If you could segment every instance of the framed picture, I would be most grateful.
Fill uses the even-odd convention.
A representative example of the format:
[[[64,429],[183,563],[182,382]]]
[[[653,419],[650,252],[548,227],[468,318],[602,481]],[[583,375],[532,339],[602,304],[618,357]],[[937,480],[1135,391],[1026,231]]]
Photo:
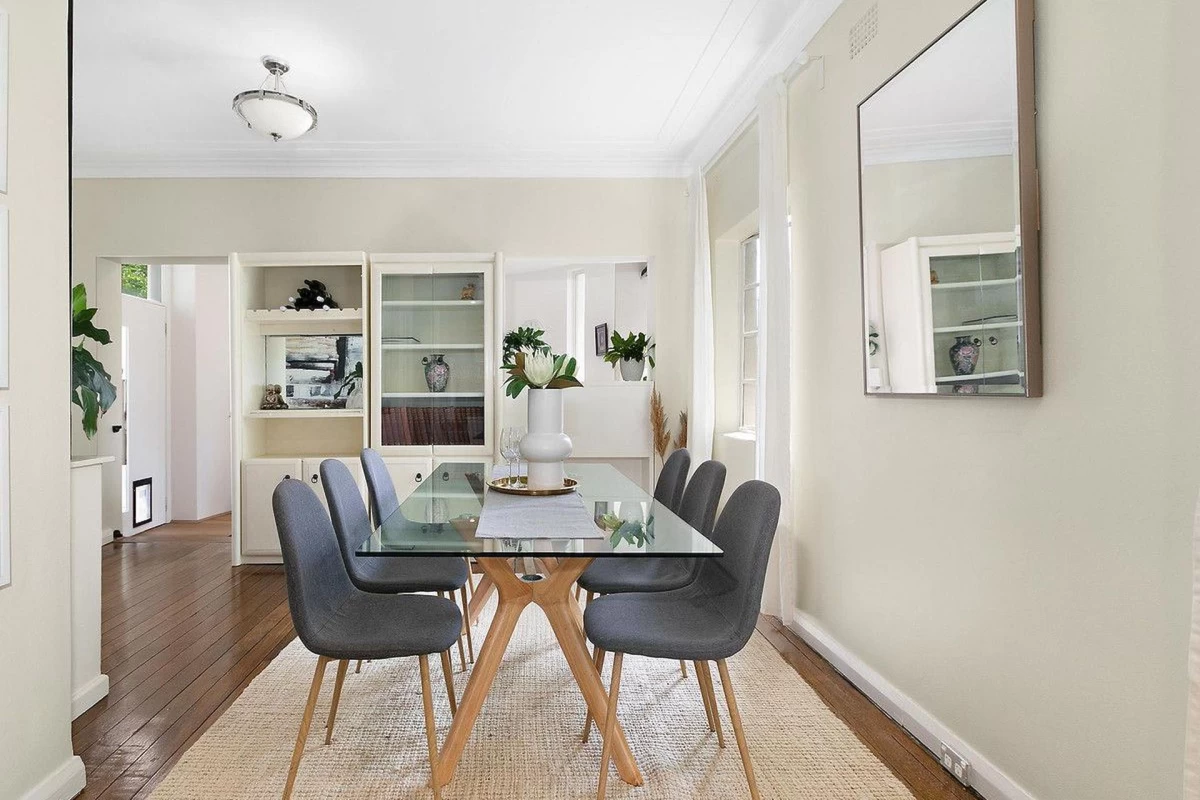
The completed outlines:
[[[609,327],[607,322],[599,325],[595,326],[595,354],[601,357],[605,355],[609,348]]]
[[[9,480],[10,476],[9,461],[9,406],[0,406],[0,588],[11,584],[10,504]]]

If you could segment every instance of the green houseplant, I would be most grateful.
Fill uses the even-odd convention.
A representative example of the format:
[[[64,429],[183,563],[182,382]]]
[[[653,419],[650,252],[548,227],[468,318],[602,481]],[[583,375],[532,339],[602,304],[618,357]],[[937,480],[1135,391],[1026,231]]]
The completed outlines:
[[[529,327],[519,327],[506,333],[503,339],[503,350],[502,365],[513,365],[516,354],[521,351],[534,352],[549,352],[549,347],[543,338],[546,331]]]
[[[654,345],[651,339],[643,332],[631,332],[624,337],[614,331],[607,351],[604,356],[604,361],[615,366],[619,365],[622,377],[625,381],[639,381],[644,373],[644,362],[648,360],[652,368],[655,364],[653,355]]]
[[[90,440],[96,434],[98,427],[98,418],[112,406],[116,398],[116,391],[109,374],[104,367],[85,347],[85,341],[90,340],[102,345],[111,344],[111,338],[108,331],[95,326],[93,319],[98,309],[87,307],[86,289],[82,283],[72,288],[72,339],[79,339],[72,346],[72,380],[71,401],[83,411],[82,422],[85,434]]]

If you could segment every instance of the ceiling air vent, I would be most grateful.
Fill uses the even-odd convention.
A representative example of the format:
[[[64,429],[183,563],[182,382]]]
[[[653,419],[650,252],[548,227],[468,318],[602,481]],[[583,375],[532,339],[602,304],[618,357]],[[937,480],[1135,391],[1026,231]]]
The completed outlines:
[[[878,4],[873,4],[866,12],[851,28],[849,32],[849,55],[852,60],[863,51],[876,35],[878,30]]]

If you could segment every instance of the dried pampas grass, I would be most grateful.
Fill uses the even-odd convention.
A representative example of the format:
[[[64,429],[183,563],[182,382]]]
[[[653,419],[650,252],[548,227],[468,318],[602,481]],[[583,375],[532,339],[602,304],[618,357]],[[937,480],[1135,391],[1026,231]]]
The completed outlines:
[[[688,442],[688,415],[686,411],[681,411],[679,415],[679,427],[674,440],[674,449],[678,450],[686,447]]]
[[[660,392],[656,388],[652,393],[650,401],[650,420],[653,438],[653,447],[661,462],[666,460],[667,451],[671,444],[671,433],[665,409]]]

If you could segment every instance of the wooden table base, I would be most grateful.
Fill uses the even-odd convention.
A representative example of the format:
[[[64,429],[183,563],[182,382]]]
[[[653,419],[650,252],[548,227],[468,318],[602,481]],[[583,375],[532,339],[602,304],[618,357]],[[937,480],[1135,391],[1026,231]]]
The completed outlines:
[[[608,716],[608,695],[587,648],[581,611],[570,595],[571,587],[592,559],[587,557],[538,560],[549,573],[540,581],[526,582],[516,575],[508,558],[485,557],[476,559],[484,573],[470,602],[470,616],[473,622],[494,591],[499,593],[498,607],[481,648],[439,757],[434,777],[440,787],[450,782],[520,617],[530,602],[538,605],[546,615],[593,718],[603,721]],[[639,786],[644,782],[619,723],[615,729],[611,748],[618,773],[627,784]]]

